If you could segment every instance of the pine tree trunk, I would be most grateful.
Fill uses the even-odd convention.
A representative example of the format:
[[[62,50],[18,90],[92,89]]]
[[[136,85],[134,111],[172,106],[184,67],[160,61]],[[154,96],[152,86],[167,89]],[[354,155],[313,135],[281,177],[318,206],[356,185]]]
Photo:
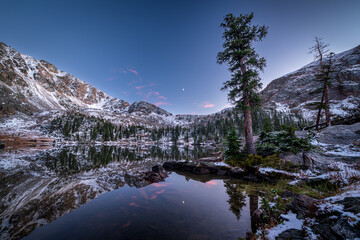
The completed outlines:
[[[327,81],[325,81],[324,92],[324,102],[325,112],[326,122],[326,126],[330,126],[331,124],[330,118],[329,101],[328,86]]]
[[[246,149],[248,154],[252,154],[256,155],[256,153],[253,139],[252,124],[252,120],[251,113],[249,109],[246,109],[243,111],[244,115],[245,135]]]
[[[243,102],[245,107],[243,111],[244,117],[244,122],[245,140],[247,153],[250,154],[256,155],[255,144],[254,146],[252,127],[252,118],[250,108],[251,108],[250,103],[249,95],[247,91],[246,92],[247,86],[247,82],[243,82]],[[243,56],[240,60],[240,64],[242,73],[244,76],[246,72],[246,68],[244,64],[244,59]]]
[[[318,111],[316,122],[316,130],[318,130],[320,121],[322,107],[324,100],[324,94],[322,94],[322,97]]]

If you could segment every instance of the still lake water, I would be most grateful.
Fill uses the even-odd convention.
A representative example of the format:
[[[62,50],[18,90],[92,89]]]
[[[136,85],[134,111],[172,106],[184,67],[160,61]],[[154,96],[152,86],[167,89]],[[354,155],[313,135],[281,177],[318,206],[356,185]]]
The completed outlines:
[[[187,176],[183,176],[173,172],[164,182],[152,184],[139,189],[125,185],[121,188],[104,194],[68,214],[63,216],[51,223],[38,228],[24,239],[236,239],[241,236],[245,236],[246,232],[251,231],[249,198],[241,192],[241,184],[235,181],[223,180],[212,180],[205,182],[193,180]]]
[[[246,192],[247,184],[238,180],[220,179],[215,175],[202,176],[180,172],[171,172],[164,182],[150,184],[126,179],[126,174],[137,174],[156,165],[168,161],[205,157],[219,149],[194,148],[190,149],[186,148],[133,147],[95,146],[77,146],[50,149],[37,155],[29,160],[31,164],[0,176],[3,182],[4,188],[0,189],[2,210],[0,212],[0,239],[24,238],[25,239],[237,239],[244,236],[252,230],[250,213],[258,207],[259,198]]]

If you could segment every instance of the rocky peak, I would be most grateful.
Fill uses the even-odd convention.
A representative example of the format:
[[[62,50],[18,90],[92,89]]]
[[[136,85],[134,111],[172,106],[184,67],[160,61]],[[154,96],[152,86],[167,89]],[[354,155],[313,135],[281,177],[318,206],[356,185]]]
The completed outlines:
[[[59,70],[52,64],[44,60],[40,60],[40,63],[44,66],[51,72],[55,73],[59,73]]]
[[[154,113],[165,116],[172,116],[172,114],[158,107],[153,104],[143,101],[139,101],[141,102],[135,102],[129,106],[128,112],[131,113],[140,113],[148,115],[152,113]]]

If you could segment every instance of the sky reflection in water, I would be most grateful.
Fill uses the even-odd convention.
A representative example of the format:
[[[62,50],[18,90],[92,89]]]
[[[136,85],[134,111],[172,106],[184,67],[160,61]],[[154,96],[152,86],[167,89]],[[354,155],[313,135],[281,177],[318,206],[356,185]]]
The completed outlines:
[[[173,172],[165,182],[153,184],[140,189],[127,186],[104,194],[99,197],[51,223],[37,229],[24,239],[236,239],[241,236],[245,236],[246,232],[251,230],[250,212],[248,198],[241,189],[241,183],[227,180],[212,180],[204,183],[199,181],[193,180],[188,176],[183,176]],[[197,180],[202,178],[196,175]]]

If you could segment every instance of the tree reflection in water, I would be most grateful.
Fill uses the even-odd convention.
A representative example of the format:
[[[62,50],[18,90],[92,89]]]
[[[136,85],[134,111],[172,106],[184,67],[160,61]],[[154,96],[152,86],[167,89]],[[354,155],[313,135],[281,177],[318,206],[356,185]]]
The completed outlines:
[[[238,221],[240,218],[242,209],[246,204],[245,199],[246,201],[246,197],[243,193],[243,190],[240,184],[227,180],[229,181],[224,181],[224,185],[226,189],[226,193],[228,194],[229,198],[228,202],[230,206],[229,205],[229,209],[233,212],[237,219]]]
[[[150,159],[162,161],[172,161],[196,159],[203,157],[207,157],[209,154],[209,149],[204,149],[200,147],[195,147],[189,150],[188,146],[181,148],[177,146],[147,146],[149,147],[137,146],[127,147],[109,146],[79,145],[81,146],[67,146],[60,148],[49,149],[43,153],[40,153],[37,157],[37,161],[43,161],[45,166],[50,170],[54,171],[61,174],[72,174],[98,168],[105,167],[112,162],[137,162],[146,161]],[[217,151],[217,149],[213,149],[210,151]]]
[[[245,192],[244,188],[240,182],[235,182],[231,180],[225,180],[224,185],[226,189],[226,193],[228,194],[229,198],[228,202],[229,204],[229,210],[233,212],[237,219],[238,220],[239,220],[241,216],[241,212],[244,206],[246,206],[246,196],[250,197],[249,198],[249,203],[251,223],[251,230],[254,234],[257,230],[258,226],[258,224],[253,217],[253,213],[258,209],[259,205],[259,197],[257,193],[255,192]]]

